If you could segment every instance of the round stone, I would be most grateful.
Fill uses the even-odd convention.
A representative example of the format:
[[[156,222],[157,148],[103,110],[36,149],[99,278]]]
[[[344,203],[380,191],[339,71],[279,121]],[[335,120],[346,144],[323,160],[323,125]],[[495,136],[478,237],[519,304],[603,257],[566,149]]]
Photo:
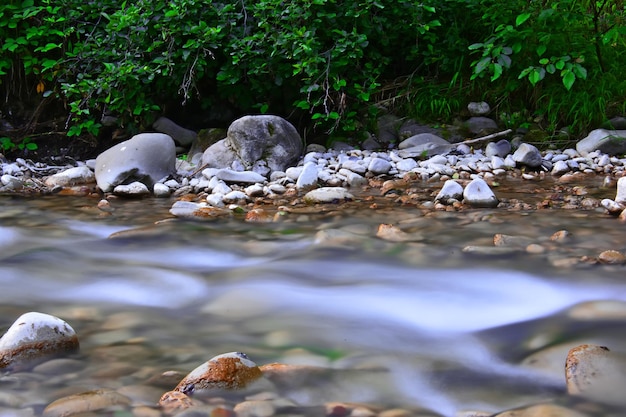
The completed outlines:
[[[59,318],[46,314],[35,312],[31,312],[20,316],[0,339],[0,369],[5,368],[12,370],[27,369],[31,366],[55,356],[74,352],[79,349],[78,338],[70,325]]]
[[[464,202],[475,207],[496,207],[499,203],[497,198],[487,183],[482,178],[475,178],[464,188],[463,194]]]

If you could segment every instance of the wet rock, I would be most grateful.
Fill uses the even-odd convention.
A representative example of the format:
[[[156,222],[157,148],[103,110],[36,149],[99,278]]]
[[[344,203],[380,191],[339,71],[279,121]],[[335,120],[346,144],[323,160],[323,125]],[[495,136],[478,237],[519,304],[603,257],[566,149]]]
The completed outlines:
[[[227,137],[211,146],[203,153],[202,164],[209,167],[222,168],[231,168],[236,160],[247,169],[252,168],[257,162],[262,160],[271,171],[283,171],[301,155],[302,149],[302,141],[295,127],[286,120],[280,117],[271,115],[258,115],[256,116],[245,116],[234,121],[230,126],[227,132]]]
[[[601,201],[600,200],[600,205],[606,209],[609,213],[610,214],[614,216],[618,216],[626,209],[626,205],[618,203],[608,198],[606,198]]]
[[[623,393],[623,388],[626,383],[626,362],[623,356],[610,351],[607,347],[588,344],[584,344],[571,349],[567,356],[565,368],[567,390],[568,394],[583,397],[595,401],[617,405],[626,405],[626,398]]]
[[[74,167],[48,177],[45,181],[46,187],[53,188],[58,186],[62,187],[95,182],[95,175],[93,171],[86,166],[80,166],[78,167]]]
[[[482,178],[474,178],[465,188],[463,192],[463,202],[474,207],[496,207],[499,202],[497,198],[487,183]]]
[[[130,139],[114,146],[101,154],[96,158],[95,177],[99,188],[105,192],[109,192],[118,185],[138,181],[151,188],[155,184],[175,172],[176,157],[175,144],[170,136],[160,133],[142,133],[134,136]]]
[[[234,408],[237,417],[269,417],[275,415],[276,408],[271,401],[255,400],[249,400],[237,404]]]
[[[514,235],[498,234],[494,234],[494,246],[511,246],[520,248],[525,247],[534,243],[534,239],[524,236]]]
[[[626,302],[614,300],[603,300],[601,301],[592,301],[580,303],[570,308],[567,312],[568,316],[574,319],[579,320],[591,321],[600,320],[612,320],[619,321],[626,320]]]
[[[496,414],[492,417],[588,417],[588,415],[569,408],[554,404],[540,404],[527,407],[515,409]]]
[[[457,201],[461,201],[463,198],[463,188],[457,181],[453,180],[447,180],[435,198],[435,202],[439,202],[447,205],[452,204]]]
[[[552,166],[551,174],[555,176],[560,176],[565,174],[571,170],[570,166],[564,161],[560,160],[554,163],[553,168]]]
[[[599,261],[605,264],[622,264],[626,263],[626,256],[622,253],[618,251],[612,250],[607,250],[600,253],[598,257]]]
[[[159,400],[158,405],[162,407],[166,413],[171,414],[184,410],[193,406],[194,405],[193,401],[190,397],[183,393],[179,391],[169,391],[162,395]]]
[[[523,165],[533,168],[537,168],[540,167],[543,161],[541,154],[538,149],[534,146],[526,143],[522,143],[512,156],[513,160],[517,163]]]
[[[591,131],[588,136],[579,141],[576,145],[576,150],[583,156],[585,156],[592,152],[597,151],[610,155],[616,155],[626,153],[626,130],[615,130],[597,129]]]
[[[423,235],[415,233],[408,233],[393,225],[389,224],[380,224],[377,230],[376,236],[381,239],[392,242],[401,242],[420,241],[424,240]]]
[[[113,190],[113,194],[117,195],[129,197],[139,197],[151,194],[151,192],[143,182],[135,181],[129,184],[123,184],[116,186]]]
[[[214,392],[218,392],[226,390],[237,390],[242,389],[261,378],[262,374],[258,366],[248,358],[245,354],[238,352],[231,352],[216,356],[195,369],[184,378],[173,391],[178,391],[188,395],[194,395],[199,393]]]
[[[339,203],[355,199],[352,194],[351,194],[345,189],[341,187],[323,187],[318,189],[307,192],[303,198],[306,203],[310,204],[321,203]]]
[[[104,390],[96,390],[61,398],[53,402],[46,407],[43,412],[43,417],[67,417],[83,413],[99,411],[115,407],[123,406],[124,407],[131,405],[130,399],[114,391]]]
[[[186,218],[207,219],[214,219],[218,217],[230,215],[230,212],[224,209],[210,206],[205,203],[198,203],[187,201],[176,201],[168,212],[176,217]]]
[[[79,341],[72,327],[64,321],[54,316],[36,312],[32,312],[21,315],[0,339],[0,369],[5,368],[11,370],[22,370],[55,356],[76,352],[79,348]]]
[[[164,117],[159,117],[153,124],[154,129],[160,132],[168,135],[177,143],[183,146],[189,146],[196,140],[197,136],[196,132],[182,127],[177,124],[168,118]]]

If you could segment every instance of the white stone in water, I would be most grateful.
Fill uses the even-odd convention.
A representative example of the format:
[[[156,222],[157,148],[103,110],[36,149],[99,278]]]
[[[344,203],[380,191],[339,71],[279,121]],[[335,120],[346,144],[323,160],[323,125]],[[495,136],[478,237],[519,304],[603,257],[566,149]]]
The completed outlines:
[[[46,186],[52,188],[56,186],[62,186],[60,187],[89,183],[95,181],[95,175],[93,171],[86,166],[79,166],[71,168],[48,177],[45,181]]]
[[[134,196],[138,196],[150,194],[150,191],[145,184],[140,182],[136,181],[129,184],[124,184],[118,185],[113,189],[113,193],[119,195]]]
[[[300,190],[307,190],[313,188],[317,186],[318,176],[318,168],[316,162],[306,162],[303,166],[302,170],[296,181],[296,188]]]
[[[454,200],[459,201],[463,198],[463,187],[457,182],[453,180],[447,180],[444,184],[442,188],[435,198],[435,200],[444,204],[451,204]]]
[[[234,203],[236,203],[242,200],[247,200],[247,196],[244,192],[240,191],[232,191],[222,196],[222,201],[227,204]]]
[[[541,166],[543,160],[539,151],[536,147],[527,143],[522,143],[512,156],[514,161],[521,164],[534,168]]]
[[[76,334],[69,324],[57,317],[37,312],[31,312],[21,315],[0,339],[0,368],[8,368],[16,370],[22,369],[30,364],[36,363],[49,357],[78,350],[79,344]]]
[[[167,197],[169,196],[171,192],[170,188],[166,185],[161,183],[156,183],[153,188],[153,192],[156,197]]]
[[[215,194],[220,194],[224,195],[227,194],[233,190],[226,184],[226,183],[221,180],[217,180],[212,188],[212,193]]]
[[[192,395],[202,393],[207,393],[224,390],[236,390],[245,388],[250,384],[260,379],[263,375],[259,367],[244,354],[240,352],[228,352],[214,357],[196,368],[185,377],[176,387],[174,391],[179,391],[187,395]]]
[[[618,180],[617,185],[617,193],[615,199],[616,203],[626,203],[626,177],[622,177]]]
[[[226,169],[221,169],[214,175],[219,179],[225,182],[254,184],[255,183],[262,183],[266,181],[266,179],[264,176],[252,171],[237,171]]]
[[[254,197],[259,197],[264,195],[265,193],[264,188],[262,185],[258,184],[254,184],[245,188],[245,192],[247,196]]]
[[[620,387],[624,387],[626,383],[626,356],[609,351],[608,347],[584,344],[571,349],[568,354],[565,367],[566,373],[567,392],[571,395],[581,396],[596,401],[616,405],[626,405],[626,397]]]
[[[285,172],[286,176],[296,182],[301,173],[303,169],[303,166],[299,166],[297,167],[292,167],[288,168]]]
[[[367,171],[367,167],[361,162],[363,161],[356,160],[352,160],[350,159],[342,163],[342,169],[346,169],[358,174],[363,174]]]
[[[468,204],[475,207],[496,207],[499,202],[497,198],[487,183],[482,178],[475,178],[466,186],[463,192],[464,203]]]
[[[495,155],[491,157],[491,164],[492,170],[504,169],[506,167],[504,159],[496,155]]]
[[[309,192],[304,196],[304,201],[309,204],[320,203],[337,203],[355,199],[352,194],[351,194],[345,189],[341,187],[323,187]]]

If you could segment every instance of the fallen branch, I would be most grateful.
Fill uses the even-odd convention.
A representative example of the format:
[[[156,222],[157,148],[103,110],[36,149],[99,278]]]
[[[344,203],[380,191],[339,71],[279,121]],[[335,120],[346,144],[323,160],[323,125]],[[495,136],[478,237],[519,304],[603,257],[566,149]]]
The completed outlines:
[[[466,144],[470,144],[477,143],[490,140],[498,137],[507,135],[513,132],[512,128],[507,130],[495,133],[482,137],[474,139],[468,140],[463,141],[462,143]]]

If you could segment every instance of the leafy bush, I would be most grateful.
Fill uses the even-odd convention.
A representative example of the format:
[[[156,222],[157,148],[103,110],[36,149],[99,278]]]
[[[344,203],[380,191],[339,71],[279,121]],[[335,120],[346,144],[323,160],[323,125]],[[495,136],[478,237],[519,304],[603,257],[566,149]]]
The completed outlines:
[[[344,0],[247,1],[243,0],[140,0],[135,2],[106,0],[7,0],[0,5],[0,91],[4,99],[1,118],[18,112],[9,108],[19,102],[35,110],[23,119],[22,139],[29,135],[46,106],[55,116],[62,115],[62,128],[69,137],[97,137],[103,116],[114,115],[126,130],[146,129],[158,113],[199,113],[228,104],[240,113],[269,112],[288,116],[322,132],[348,133],[356,131],[381,106],[401,106],[411,116],[439,119],[451,118],[470,100],[486,98],[514,114],[521,107],[547,120],[547,125],[578,125],[581,129],[613,110],[622,109],[626,81],[620,76],[624,61],[624,7],[622,2],[561,0],[545,6],[546,2],[475,0]],[[568,102],[586,104],[575,113],[565,107]],[[479,54],[470,66],[468,54]]]

